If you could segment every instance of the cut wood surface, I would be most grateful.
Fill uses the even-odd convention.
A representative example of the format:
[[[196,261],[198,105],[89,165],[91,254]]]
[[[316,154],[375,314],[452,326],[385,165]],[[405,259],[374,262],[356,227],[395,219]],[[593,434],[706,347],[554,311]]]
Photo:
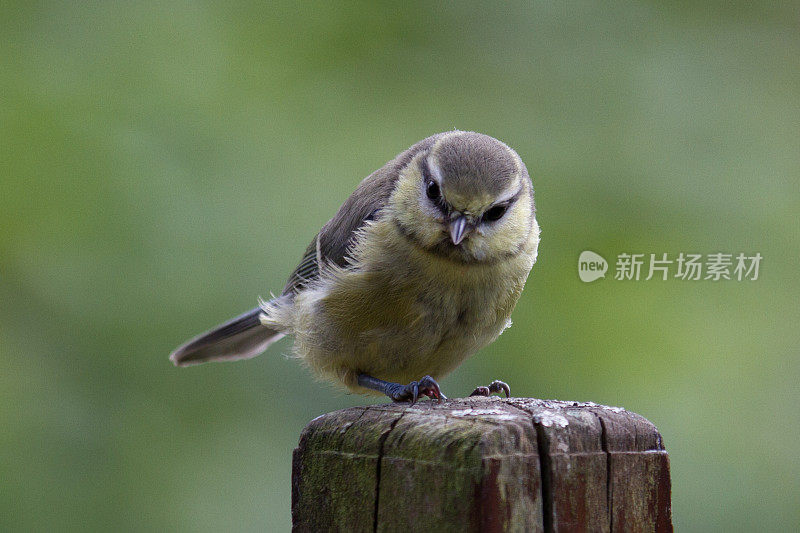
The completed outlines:
[[[546,531],[672,531],[671,517],[669,460],[656,427],[640,415],[618,408],[585,403],[517,398],[508,399],[475,397],[441,402],[421,401],[415,405],[385,404],[351,408],[319,416],[304,429],[293,458],[292,509],[294,531],[437,531]]]

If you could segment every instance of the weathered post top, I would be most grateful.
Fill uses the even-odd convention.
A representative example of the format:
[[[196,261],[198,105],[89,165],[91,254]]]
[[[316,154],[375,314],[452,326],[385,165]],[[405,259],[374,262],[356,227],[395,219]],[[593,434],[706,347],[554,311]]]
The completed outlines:
[[[671,516],[669,460],[658,431],[647,419],[623,409],[584,403],[515,398],[508,399],[476,397],[442,402],[426,401],[415,404],[385,404],[351,408],[317,417],[304,430],[293,458],[292,509],[294,531],[482,531],[672,531]]]

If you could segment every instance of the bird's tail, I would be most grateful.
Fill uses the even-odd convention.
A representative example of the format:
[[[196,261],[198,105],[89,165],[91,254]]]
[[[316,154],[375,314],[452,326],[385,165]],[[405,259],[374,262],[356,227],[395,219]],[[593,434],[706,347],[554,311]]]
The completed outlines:
[[[230,361],[251,358],[263,352],[270,345],[284,336],[284,334],[263,325],[258,316],[263,312],[261,308],[256,308],[190,340],[173,351],[169,359],[177,366],[184,366],[211,361]]]

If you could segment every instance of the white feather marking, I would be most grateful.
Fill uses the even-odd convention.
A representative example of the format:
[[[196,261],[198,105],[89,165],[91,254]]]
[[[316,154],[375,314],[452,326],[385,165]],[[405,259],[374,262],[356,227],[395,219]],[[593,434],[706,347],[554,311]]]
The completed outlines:
[[[428,158],[428,165],[431,172],[432,176],[437,183],[441,187],[443,179],[441,171],[438,166],[434,160],[432,156]]]

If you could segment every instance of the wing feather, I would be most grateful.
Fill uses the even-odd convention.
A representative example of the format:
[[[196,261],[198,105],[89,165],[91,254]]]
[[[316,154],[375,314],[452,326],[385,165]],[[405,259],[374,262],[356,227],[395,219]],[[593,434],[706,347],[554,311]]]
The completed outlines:
[[[418,153],[431,147],[442,134],[438,134],[420,141],[388,163],[365,178],[343,204],[333,218],[326,223],[308,247],[299,264],[292,274],[283,290],[283,294],[295,294],[310,282],[318,278],[322,268],[327,264],[348,267],[347,254],[359,229],[368,221],[380,217],[383,209],[387,204],[396,185],[400,173]]]

